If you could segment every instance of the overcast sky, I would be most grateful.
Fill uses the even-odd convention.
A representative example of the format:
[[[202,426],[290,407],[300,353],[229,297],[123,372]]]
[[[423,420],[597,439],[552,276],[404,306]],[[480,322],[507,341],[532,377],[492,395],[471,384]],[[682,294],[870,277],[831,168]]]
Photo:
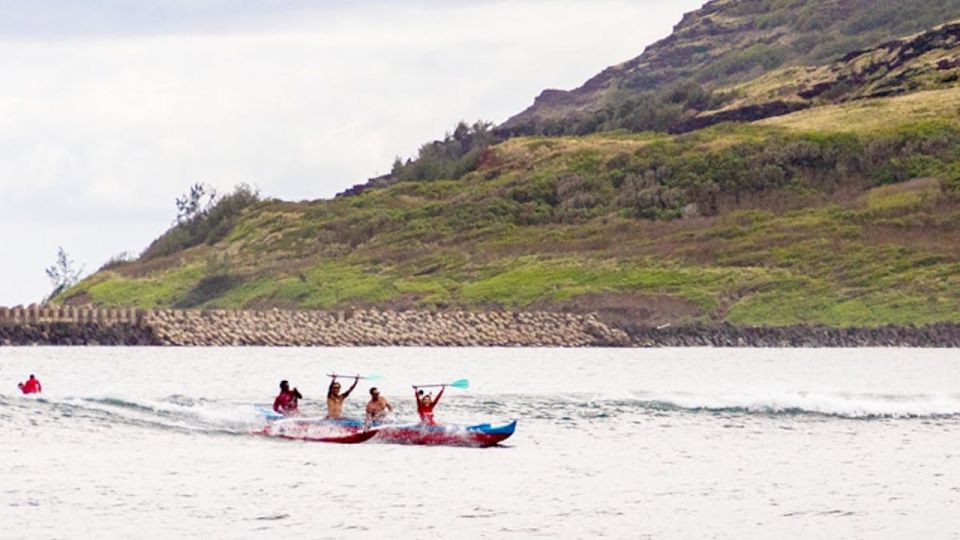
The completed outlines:
[[[90,272],[121,251],[137,254],[170,225],[175,213],[174,198],[194,182],[208,182],[224,192],[239,182],[254,184],[267,196],[293,200],[325,198],[388,169],[395,155],[411,156],[421,143],[441,136],[460,119],[500,122],[527,107],[543,88],[574,88],[607,66],[638,56],[645,46],[669,34],[684,13],[696,9],[703,0],[491,0],[333,1],[175,0],[144,2],[136,0],[4,0],[0,5],[0,283],[0,306],[38,301],[51,289],[43,269],[53,262],[60,244]]]

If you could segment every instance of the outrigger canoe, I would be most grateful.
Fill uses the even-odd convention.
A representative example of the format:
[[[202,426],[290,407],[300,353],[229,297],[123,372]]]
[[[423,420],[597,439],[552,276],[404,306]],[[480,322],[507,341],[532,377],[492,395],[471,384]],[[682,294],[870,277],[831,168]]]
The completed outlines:
[[[262,431],[264,435],[300,440],[326,442],[355,443],[363,442],[376,436],[375,443],[439,446],[480,447],[495,446],[513,435],[516,429],[517,421],[496,425],[486,423],[466,426],[454,424],[426,425],[421,423],[401,424],[377,424],[364,431],[363,421],[351,419],[303,418],[285,418],[268,409],[260,409],[261,414],[269,421]]]

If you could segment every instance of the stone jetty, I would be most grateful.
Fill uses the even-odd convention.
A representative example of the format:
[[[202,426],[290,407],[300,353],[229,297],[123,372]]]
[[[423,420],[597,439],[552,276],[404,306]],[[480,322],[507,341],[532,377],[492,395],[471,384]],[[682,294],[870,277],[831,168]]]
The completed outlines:
[[[375,309],[345,311],[237,310],[146,310],[31,306],[27,308],[0,309],[0,345],[44,344],[155,345],[193,346],[443,346],[564,347],[629,346],[633,343],[627,333],[602,323],[595,315],[545,312],[382,311]]]
[[[35,306],[0,309],[0,345],[155,345],[184,346],[291,346],[558,347],[960,347],[960,324],[940,324],[922,327],[839,328],[808,326],[750,328],[721,324],[696,323],[670,326],[625,325],[621,328],[603,322],[597,315],[553,312],[465,311],[384,311],[373,309],[340,311],[252,310],[158,310],[82,308],[73,306],[49,307]]]
[[[382,311],[371,309],[345,312],[293,311],[272,310],[268,311],[149,311],[144,318],[144,324],[150,327],[161,343],[173,345],[219,345],[223,346],[258,345],[281,346],[505,346],[577,347],[596,346],[628,346],[632,343],[626,333],[603,324],[595,316],[542,312],[527,313],[497,312],[470,312]]]
[[[858,327],[842,328],[803,325],[780,327],[742,327],[725,324],[691,324],[663,327],[636,326],[626,329],[636,347],[754,347],[777,348],[875,347],[960,348],[960,324],[937,324],[919,327],[905,326]]]

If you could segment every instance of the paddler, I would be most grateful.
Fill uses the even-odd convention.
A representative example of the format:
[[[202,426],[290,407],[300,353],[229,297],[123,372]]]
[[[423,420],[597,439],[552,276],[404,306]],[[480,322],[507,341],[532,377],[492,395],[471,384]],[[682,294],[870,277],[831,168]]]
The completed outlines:
[[[366,414],[365,421],[366,425],[375,424],[384,420],[388,412],[392,412],[394,407],[382,396],[375,386],[370,389],[371,400],[366,404]]]
[[[39,380],[35,378],[35,377],[32,373],[26,382],[22,383],[18,383],[18,387],[23,394],[29,394],[42,393],[42,386]]]
[[[429,393],[425,394],[423,390],[414,386],[418,414],[422,424],[434,426],[436,424],[433,413],[433,409],[439,402],[442,396],[446,386],[442,385],[441,389],[435,399]]]
[[[340,393],[341,385],[337,380],[336,375],[332,375],[331,383],[328,389],[327,402],[327,408],[328,410],[327,419],[337,419],[342,418],[342,410],[344,401],[348,398],[351,393],[356,387],[359,381],[359,375],[356,376],[352,385],[346,392]]]
[[[303,397],[296,388],[290,389],[287,379],[280,382],[280,392],[275,399],[273,406],[273,411],[284,416],[299,416],[298,401]]]

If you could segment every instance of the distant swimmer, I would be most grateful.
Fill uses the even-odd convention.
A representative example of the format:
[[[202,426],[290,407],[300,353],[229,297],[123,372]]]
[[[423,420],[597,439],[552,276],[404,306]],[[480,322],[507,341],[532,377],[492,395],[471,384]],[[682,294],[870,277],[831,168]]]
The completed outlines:
[[[341,385],[337,381],[336,376],[332,376],[331,384],[328,389],[327,402],[327,408],[328,410],[327,419],[337,419],[342,418],[342,410],[344,401],[348,398],[351,393],[356,387],[359,381],[359,375],[358,375],[351,386],[346,392],[340,393]]]
[[[299,416],[298,401],[303,397],[296,388],[290,389],[288,381],[284,380],[280,382],[280,392],[275,399],[273,406],[273,411],[284,416]]]
[[[18,383],[18,387],[23,394],[35,394],[42,393],[42,386],[39,380],[35,378],[34,374],[31,374],[26,382],[22,383]]]
[[[435,399],[429,393],[425,394],[423,390],[414,386],[418,414],[422,423],[428,425],[436,425],[434,417],[433,410],[440,400],[446,387],[444,384]]]
[[[366,404],[366,415],[365,420],[367,425],[374,423],[378,423],[383,421],[388,413],[393,411],[392,405],[382,396],[377,388],[375,387],[370,389],[371,400]]]

